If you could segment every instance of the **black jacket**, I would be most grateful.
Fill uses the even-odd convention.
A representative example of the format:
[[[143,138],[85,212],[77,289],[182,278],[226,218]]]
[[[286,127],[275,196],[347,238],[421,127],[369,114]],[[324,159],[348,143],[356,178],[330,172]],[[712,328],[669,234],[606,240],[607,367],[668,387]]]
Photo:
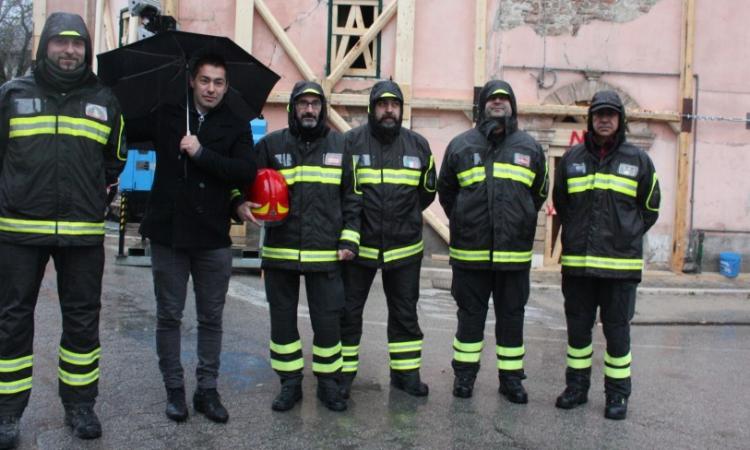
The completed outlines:
[[[361,222],[361,242],[358,256],[353,263],[374,267],[395,267],[421,259],[423,254],[422,228],[423,224],[421,212],[434,201],[436,177],[433,157],[427,141],[420,135],[399,125],[395,131],[387,132],[379,128],[374,119],[375,102],[386,92],[392,94],[403,103],[403,96],[398,86],[390,81],[382,81],[375,84],[370,95],[370,112],[367,124],[351,130],[345,134],[345,148],[355,156],[357,187],[363,195]]]
[[[625,114],[621,102],[614,92],[604,91],[595,96],[589,111],[589,130],[583,143],[571,148],[561,159],[557,170],[553,196],[555,208],[562,222],[562,272],[569,275],[640,280],[643,265],[642,254],[642,240],[644,233],[657,221],[660,198],[660,191],[657,177],[651,158],[643,151],[625,140]],[[620,119],[618,133],[613,148],[601,159],[599,149],[592,138],[591,110],[604,103],[609,103],[620,109]]]
[[[486,84],[480,93],[478,126],[461,134],[450,142],[442,162],[438,184],[439,200],[450,221],[450,263],[455,266],[467,268],[503,270],[517,270],[530,268],[538,210],[547,198],[548,184],[546,157],[540,145],[530,136],[516,127],[516,102],[511,86],[502,81],[493,81]],[[483,113],[487,99],[497,89],[505,90],[511,98],[512,116],[505,120],[505,133],[495,137],[492,132],[497,124],[485,119]]]
[[[91,54],[90,40],[85,25],[79,16],[56,12],[48,18],[41,36],[34,74],[7,82],[0,89],[0,241],[24,245],[65,246],[96,245],[103,243],[106,186],[115,182],[124,164],[123,125],[119,104],[109,89],[103,86],[90,70]],[[43,80],[40,64],[46,57],[48,39],[62,31],[76,31],[86,42],[86,63],[82,81],[64,94]]]
[[[253,183],[256,170],[253,155],[252,137],[248,121],[238,118],[225,103],[221,103],[205,115],[202,121],[191,100],[190,121],[191,134],[197,135],[202,147],[197,157],[190,157],[180,152],[179,144],[186,132],[186,107],[184,103],[179,105],[163,104],[148,118],[128,122],[128,139],[133,142],[152,141],[157,153],[155,176],[145,215],[140,228],[141,234],[156,243],[177,248],[215,249],[231,245],[229,234],[230,223],[234,208],[242,198],[240,190]]]
[[[273,132],[262,139],[257,146],[257,162],[259,168],[270,168],[280,171],[287,181],[289,196],[289,213],[282,223],[268,223],[262,250],[262,267],[304,271],[331,271],[338,268],[337,249],[349,249],[356,254],[360,238],[359,229],[359,217],[361,206],[361,195],[354,191],[353,157],[344,150],[343,135],[326,127],[326,104],[322,88],[314,82],[298,82],[292,92],[289,105],[289,128]],[[305,93],[317,91],[323,105],[316,128],[304,131],[295,117],[295,99]]]

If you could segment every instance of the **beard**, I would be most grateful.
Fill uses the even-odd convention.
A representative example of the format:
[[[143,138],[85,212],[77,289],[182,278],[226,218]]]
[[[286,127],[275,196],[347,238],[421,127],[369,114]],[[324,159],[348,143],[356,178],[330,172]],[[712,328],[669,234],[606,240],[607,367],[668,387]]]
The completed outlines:
[[[318,120],[316,117],[307,115],[309,116],[303,116],[300,120],[300,124],[302,128],[308,129],[312,129],[316,127],[318,122]]]
[[[378,122],[378,123],[382,128],[389,129],[395,128],[398,124],[398,122],[397,118],[391,115],[389,115],[382,117]]]

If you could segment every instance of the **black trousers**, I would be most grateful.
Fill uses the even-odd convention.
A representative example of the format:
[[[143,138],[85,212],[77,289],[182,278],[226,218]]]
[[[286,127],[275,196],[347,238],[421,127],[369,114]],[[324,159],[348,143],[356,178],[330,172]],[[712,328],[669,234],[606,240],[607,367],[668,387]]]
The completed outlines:
[[[28,246],[0,243],[0,415],[20,416],[28,403],[32,385],[34,322],[34,312],[41,284],[48,261],[52,256],[57,274],[58,295],[62,314],[62,335],[59,348],[58,378],[59,394],[64,405],[85,404],[93,405],[98,394],[100,345],[99,340],[99,316],[104,257],[103,246],[56,247]]]
[[[605,366],[605,391],[629,396],[631,392],[630,365],[631,361],[630,344],[630,322],[634,316],[637,281],[563,275],[562,282],[568,337],[567,373],[566,380],[576,379],[571,374],[590,374],[593,353],[592,332],[598,307],[606,341]]]
[[[420,369],[423,334],[418,324],[417,307],[421,266],[421,260],[408,265],[382,271],[382,278],[388,310],[387,334],[389,349],[390,369],[402,371],[415,370]],[[346,308],[341,320],[342,340],[344,355],[344,373],[357,374],[359,358],[359,348],[362,332],[364,307],[377,269],[351,263],[346,263],[343,270],[344,276],[344,287],[346,295]]]
[[[509,271],[475,270],[453,267],[452,294],[458,306],[458,327],[454,341],[454,354],[452,365],[456,374],[464,374],[475,375],[478,371],[490,294],[493,299],[496,321],[495,326],[497,366],[501,376],[523,376],[523,359],[525,352],[523,341],[523,331],[525,308],[529,295],[529,270]]]
[[[339,322],[344,303],[343,285],[340,270],[328,272],[301,272],[292,270],[266,269],[264,275],[266,294],[269,305],[271,320],[271,341],[270,345],[271,365],[282,380],[301,377],[304,364],[301,341],[297,325],[300,280],[300,276],[304,275],[306,291],[311,322],[314,334],[312,368],[315,376],[335,378],[339,375],[342,365],[340,326]]]

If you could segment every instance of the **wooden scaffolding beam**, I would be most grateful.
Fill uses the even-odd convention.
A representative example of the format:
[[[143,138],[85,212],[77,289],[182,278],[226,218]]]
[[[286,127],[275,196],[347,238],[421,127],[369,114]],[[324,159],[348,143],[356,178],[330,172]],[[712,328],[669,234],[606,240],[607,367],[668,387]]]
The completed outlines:
[[[252,54],[253,42],[252,43],[255,4],[254,0],[236,0],[235,9],[235,28],[234,41],[247,52]]]

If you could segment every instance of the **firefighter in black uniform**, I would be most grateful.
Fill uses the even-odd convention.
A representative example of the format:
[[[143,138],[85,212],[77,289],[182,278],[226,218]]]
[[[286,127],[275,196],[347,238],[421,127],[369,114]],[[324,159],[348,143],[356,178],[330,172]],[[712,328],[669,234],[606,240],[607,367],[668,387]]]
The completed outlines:
[[[338,380],[342,364],[340,325],[339,321],[344,305],[344,294],[339,261],[353,258],[358,251],[361,196],[354,191],[353,158],[344,151],[343,136],[327,127],[326,100],[321,86],[313,82],[298,82],[293,89],[288,108],[288,128],[271,133],[257,144],[257,167],[277,169],[285,177],[289,192],[289,213],[281,224],[268,223],[262,250],[262,267],[265,272],[265,287],[271,315],[270,363],[281,379],[281,391],[272,403],[272,410],[283,411],[291,409],[302,396],[301,382],[304,363],[301,342],[297,326],[297,315],[300,275],[304,275],[311,321],[314,330],[312,368],[318,379],[317,395],[327,408],[338,412],[346,409],[346,401],[340,395]]]
[[[543,149],[530,135],[517,129],[517,113],[515,97],[510,85],[502,80],[488,81],[480,92],[477,126],[459,135],[450,142],[445,154],[438,181],[439,199],[450,221],[451,238],[449,252],[453,272],[452,293],[458,306],[458,328],[453,342],[454,352],[452,363],[455,375],[453,395],[463,398],[471,397],[483,346],[484,329],[490,295],[494,300],[497,365],[500,384],[499,392],[515,403],[527,403],[527,394],[521,382],[525,376],[523,368],[523,326],[525,307],[529,294],[529,274],[538,210],[546,199],[548,187],[547,166]]]
[[[421,212],[434,200],[436,178],[433,158],[428,143],[421,135],[401,127],[403,96],[399,86],[391,81],[379,81],[371,89],[367,123],[346,133],[346,148],[352,152],[356,161],[357,186],[363,196],[361,223],[361,242],[358,258],[344,265],[344,283],[346,295],[346,307],[342,322],[343,361],[342,392],[347,399],[358,368],[363,309],[377,270],[381,267],[384,288],[389,312],[387,332],[390,361],[391,385],[415,396],[428,395],[428,386],[421,382],[419,373],[423,335],[419,327],[416,308],[419,295],[419,281],[423,249]]]
[[[634,313],[636,290],[642,271],[642,237],[657,220],[660,197],[659,185],[652,161],[644,151],[626,141],[626,116],[622,101],[615,91],[600,91],[594,95],[589,109],[588,130],[584,142],[570,149],[561,160],[557,172],[553,194],[554,204],[562,224],[562,285],[568,333],[566,388],[556,401],[556,407],[570,409],[587,402],[593,354],[592,331],[598,306],[606,340],[604,365],[606,404],[604,417],[617,420],[626,418],[628,398],[631,392],[631,363],[629,323]]]
[[[0,448],[13,448],[18,440],[18,422],[28,402],[32,385],[34,310],[48,259],[52,257],[56,269],[63,330],[59,348],[59,391],[65,410],[65,420],[78,438],[90,439],[101,436],[101,426],[93,409],[98,390],[100,347],[98,329],[104,257],[104,221],[106,186],[115,182],[124,164],[123,125],[119,105],[111,91],[102,85],[91,70],[92,49],[89,35],[81,16],[55,12],[48,17],[42,32],[32,75],[12,80],[0,87]]]

